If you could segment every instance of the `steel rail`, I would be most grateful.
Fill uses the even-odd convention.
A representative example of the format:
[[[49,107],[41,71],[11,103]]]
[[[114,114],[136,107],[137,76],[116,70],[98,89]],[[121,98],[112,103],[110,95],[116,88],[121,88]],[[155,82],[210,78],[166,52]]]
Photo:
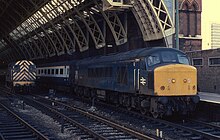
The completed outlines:
[[[49,99],[46,99],[40,96],[36,96],[47,101],[50,101],[65,107],[73,111],[79,112],[80,114],[84,114],[83,115],[93,119],[99,121],[119,130],[129,134],[130,135],[135,137],[139,139],[143,139],[152,140],[159,139],[161,138],[151,137],[153,136],[148,136],[139,132],[137,132],[129,128],[127,128],[109,120],[105,120],[107,119],[93,114],[89,112],[82,110],[73,107],[57,101]],[[68,119],[69,120],[74,121],[75,123],[79,123],[77,122],[76,122],[70,118],[69,118],[66,116],[58,112],[58,114],[59,114],[64,117]],[[38,102],[38,103],[43,105],[49,109],[50,109],[50,108],[46,106],[40,102],[39,102],[35,100],[33,101],[37,102]],[[50,110],[54,110],[52,111],[57,112],[56,110],[52,109]],[[104,139],[107,139],[102,136],[100,136]]]
[[[156,138],[153,138],[144,134],[143,134],[139,132],[137,132],[129,128],[127,128],[116,123],[109,120],[105,120],[107,119],[100,116],[95,115],[89,112],[82,110],[78,108],[73,107],[63,103],[53,100],[47,99],[48,100],[49,100],[56,103],[61,105],[67,107],[72,110],[75,111],[79,112],[85,115],[94,118],[92,119],[100,120],[105,123],[111,126],[120,130],[128,133],[138,138],[139,139],[148,139],[152,140]],[[45,99],[44,97],[43,99]]]
[[[32,101],[38,104],[39,105],[40,105],[52,112],[56,114],[60,117],[62,117],[67,121],[74,124],[80,128],[81,129],[86,131],[84,132],[87,132],[94,137],[101,140],[107,140],[106,138],[98,134],[82,125],[76,121],[65,115],[50,107],[49,107],[46,105],[36,100],[28,98],[23,96],[22,98],[24,98],[26,100]]]
[[[0,102],[0,107],[1,105],[3,109],[4,109],[14,117],[16,118],[14,119],[16,119],[24,125],[30,130],[31,130],[32,133],[36,135],[38,139],[43,140],[48,140],[50,139],[45,136],[40,132],[25,121],[12,111],[7,107],[1,103]]]
[[[176,129],[184,130],[184,131],[192,133],[192,131],[194,135],[195,134],[199,136],[201,136],[205,138],[212,139],[220,139],[220,137],[212,134],[210,133],[205,132],[195,129],[188,127],[178,124],[177,124],[167,121],[160,119],[156,119],[148,116],[144,116],[144,118],[160,123],[171,126],[172,127]],[[133,112],[131,113],[140,115],[139,113]],[[58,102],[54,100],[53,100],[53,102]],[[43,98],[42,96],[41,98]],[[63,104],[62,102],[61,104]]]

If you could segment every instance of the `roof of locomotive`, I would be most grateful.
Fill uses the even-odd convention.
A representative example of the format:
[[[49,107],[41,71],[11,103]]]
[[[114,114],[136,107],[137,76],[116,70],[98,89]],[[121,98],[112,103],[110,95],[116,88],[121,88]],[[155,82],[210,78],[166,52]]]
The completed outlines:
[[[97,63],[114,62],[129,60],[132,60],[142,58],[147,56],[153,53],[159,52],[162,51],[171,51],[178,52],[184,54],[186,54],[185,53],[176,49],[172,48],[159,47],[155,47],[153,48],[145,48],[137,49],[125,52],[113,54],[108,55],[104,56],[99,56],[90,58],[86,58],[79,61],[78,62],[77,64],[83,65]]]
[[[79,60],[75,60],[67,61],[57,62],[41,64],[37,65],[37,67],[45,67],[56,66],[60,66],[69,65],[77,63],[79,65],[95,64],[100,63],[111,62],[115,62],[128,60],[132,60],[140,58],[145,57],[153,53],[167,50],[169,51],[173,51],[185,54],[183,52],[176,49],[171,48],[159,47],[155,47],[153,48],[145,48],[135,49],[130,51],[118,53],[111,54],[103,56],[99,56],[91,57]]]
[[[32,61],[28,60],[18,60],[20,61],[13,62],[8,65],[8,67],[11,67],[15,65],[23,65],[25,62],[30,65],[31,63],[31,65],[35,65]]]

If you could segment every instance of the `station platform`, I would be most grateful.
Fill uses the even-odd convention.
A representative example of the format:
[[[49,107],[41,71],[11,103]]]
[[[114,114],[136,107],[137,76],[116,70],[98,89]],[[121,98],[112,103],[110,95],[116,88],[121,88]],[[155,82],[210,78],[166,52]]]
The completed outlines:
[[[220,94],[216,93],[201,92],[198,93],[198,94],[200,98],[201,101],[213,103],[218,104],[220,104]]]

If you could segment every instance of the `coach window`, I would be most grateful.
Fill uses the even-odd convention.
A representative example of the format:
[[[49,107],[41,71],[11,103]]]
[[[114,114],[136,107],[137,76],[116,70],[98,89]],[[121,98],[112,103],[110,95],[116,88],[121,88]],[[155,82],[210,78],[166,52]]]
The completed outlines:
[[[60,74],[63,75],[63,69],[60,69]]]
[[[59,74],[59,69],[56,69],[55,74]]]
[[[43,69],[41,69],[41,76],[43,73]]]
[[[40,75],[40,71],[41,72],[39,68],[38,70],[38,75]]]
[[[51,69],[48,69],[48,75],[52,74],[51,73]]]
[[[52,69],[51,74],[54,75],[54,69]]]

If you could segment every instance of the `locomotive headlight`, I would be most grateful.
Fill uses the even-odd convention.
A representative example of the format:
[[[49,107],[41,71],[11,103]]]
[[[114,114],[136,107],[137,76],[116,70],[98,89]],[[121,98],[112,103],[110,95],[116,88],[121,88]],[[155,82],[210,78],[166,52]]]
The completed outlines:
[[[176,80],[174,79],[171,80],[172,83],[176,83]]]
[[[186,83],[187,83],[187,79],[184,79],[183,82]]]

